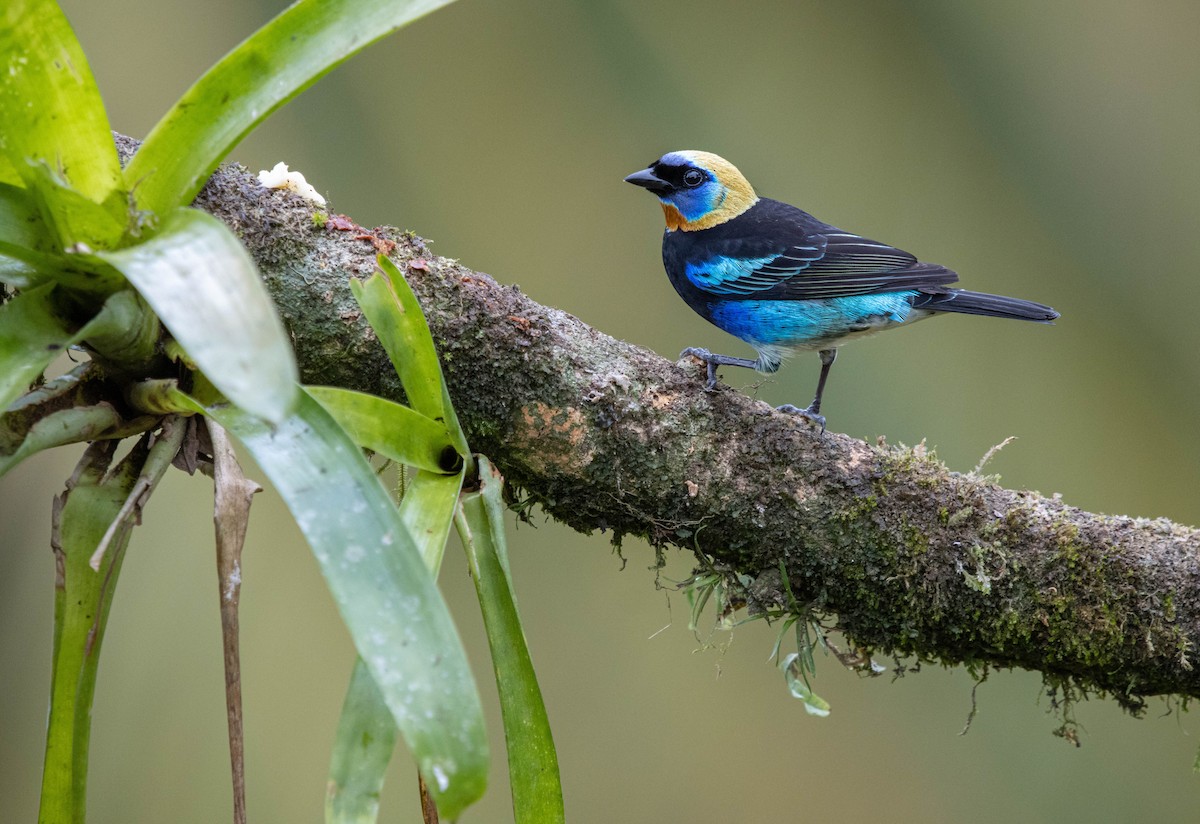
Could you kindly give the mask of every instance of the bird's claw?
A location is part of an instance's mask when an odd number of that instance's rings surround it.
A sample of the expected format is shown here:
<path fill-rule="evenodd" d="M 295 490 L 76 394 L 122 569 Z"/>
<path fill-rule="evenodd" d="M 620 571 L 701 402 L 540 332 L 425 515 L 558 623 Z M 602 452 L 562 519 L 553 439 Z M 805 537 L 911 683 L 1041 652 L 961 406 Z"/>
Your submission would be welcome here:
<path fill-rule="evenodd" d="M 714 392 L 718 384 L 717 369 L 717 364 L 713 355 L 708 349 L 697 347 L 688 347 L 680 353 L 680 359 L 691 356 L 700 360 L 706 364 L 707 370 L 707 379 L 704 388 L 706 392 Z"/>
<path fill-rule="evenodd" d="M 820 429 L 820 434 L 823 435 L 826 428 L 826 418 L 815 411 L 811 408 L 800 408 L 790 404 L 786 404 L 776 407 L 777 411 L 801 416 L 814 423 L 819 425 Z"/>

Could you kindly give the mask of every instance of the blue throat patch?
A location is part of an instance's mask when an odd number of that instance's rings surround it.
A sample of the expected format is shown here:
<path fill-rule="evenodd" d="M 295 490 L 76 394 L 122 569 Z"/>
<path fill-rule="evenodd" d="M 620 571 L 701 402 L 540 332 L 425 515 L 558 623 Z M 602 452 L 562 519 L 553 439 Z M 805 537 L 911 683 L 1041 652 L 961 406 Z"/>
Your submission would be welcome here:
<path fill-rule="evenodd" d="M 701 219 L 721 207 L 727 196 L 727 192 L 723 186 L 715 181 L 709 180 L 697 188 L 678 191 L 669 198 L 659 198 L 663 203 L 675 207 L 688 222 Z"/>

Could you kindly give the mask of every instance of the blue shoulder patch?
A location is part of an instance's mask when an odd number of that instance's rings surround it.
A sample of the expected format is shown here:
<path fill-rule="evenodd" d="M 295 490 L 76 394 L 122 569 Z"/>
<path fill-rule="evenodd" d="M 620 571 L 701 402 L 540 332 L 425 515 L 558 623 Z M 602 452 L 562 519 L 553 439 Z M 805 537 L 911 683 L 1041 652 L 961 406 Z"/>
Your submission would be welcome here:
<path fill-rule="evenodd" d="M 718 256 L 699 263 L 685 263 L 685 276 L 698 288 L 714 294 L 748 294 L 770 288 L 795 274 L 802 266 L 795 269 L 761 269 L 777 259 L 777 255 L 755 258 L 737 258 Z"/>

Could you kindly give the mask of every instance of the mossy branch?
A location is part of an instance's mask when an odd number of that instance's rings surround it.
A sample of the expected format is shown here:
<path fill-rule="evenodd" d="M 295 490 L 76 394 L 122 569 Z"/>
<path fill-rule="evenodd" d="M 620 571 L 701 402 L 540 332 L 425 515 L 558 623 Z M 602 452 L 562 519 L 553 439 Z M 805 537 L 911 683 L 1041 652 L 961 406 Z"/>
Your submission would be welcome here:
<path fill-rule="evenodd" d="M 419 238 L 387 228 L 365 230 L 344 217 L 319 215 L 297 196 L 262 188 L 245 169 L 225 166 L 203 191 L 196 204 L 227 222 L 251 249 L 292 335 L 304 380 L 398 397 L 399 385 L 350 294 L 348 278 L 370 274 L 379 250 L 396 260 L 422 302 L 444 363 L 454 402 L 474 448 L 488 454 L 510 480 L 551 516 L 583 532 L 605 530 L 699 551 L 717 568 L 753 580 L 744 593 L 753 609 L 775 609 L 801 603 L 838 616 L 839 625 L 860 647 L 944 662 L 1039 670 L 1054 684 L 1108 692 L 1135 710 L 1145 695 L 1200 695 L 1200 676 L 1189 662 L 1193 640 L 1200 638 L 1200 532 L 1168 522 L 1090 514 L 1033 493 L 1006 489 L 976 475 L 955 473 L 919 450 L 871 444 L 831 432 L 821 438 L 804 422 L 730 389 L 704 393 L 699 364 L 674 364 L 647 350 L 620 341 L 451 260 L 432 255 Z"/>

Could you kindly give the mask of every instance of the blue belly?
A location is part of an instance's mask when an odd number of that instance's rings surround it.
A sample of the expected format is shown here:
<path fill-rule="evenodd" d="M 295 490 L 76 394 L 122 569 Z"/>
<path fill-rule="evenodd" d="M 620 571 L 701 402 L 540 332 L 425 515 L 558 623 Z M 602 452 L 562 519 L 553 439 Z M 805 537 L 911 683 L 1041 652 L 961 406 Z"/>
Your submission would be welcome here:
<path fill-rule="evenodd" d="M 808 350 L 834 347 L 844 340 L 868 334 L 926 316 L 925 312 L 913 312 L 911 302 L 916 291 L 899 292 L 816 300 L 730 301 L 711 302 L 708 307 L 712 323 L 760 349 L 783 350 Z"/>

